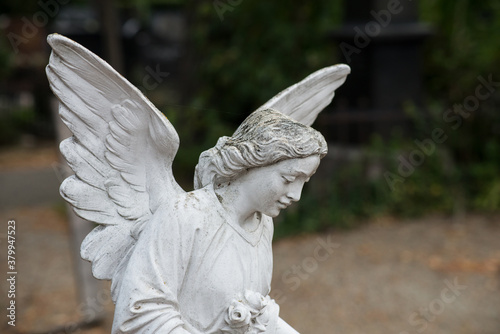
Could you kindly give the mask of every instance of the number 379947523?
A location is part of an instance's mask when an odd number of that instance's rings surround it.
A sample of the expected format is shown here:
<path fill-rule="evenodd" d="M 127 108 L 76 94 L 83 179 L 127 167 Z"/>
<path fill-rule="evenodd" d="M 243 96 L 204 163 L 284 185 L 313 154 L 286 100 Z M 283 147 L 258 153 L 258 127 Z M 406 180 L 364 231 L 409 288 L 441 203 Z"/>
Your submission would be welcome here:
<path fill-rule="evenodd" d="M 7 252 L 8 258 L 8 264 L 9 270 L 15 270 L 15 240 L 16 228 L 16 224 L 15 220 L 9 220 L 8 223 L 7 227 L 8 231 L 7 230 L 8 238 L 8 248 Z"/>

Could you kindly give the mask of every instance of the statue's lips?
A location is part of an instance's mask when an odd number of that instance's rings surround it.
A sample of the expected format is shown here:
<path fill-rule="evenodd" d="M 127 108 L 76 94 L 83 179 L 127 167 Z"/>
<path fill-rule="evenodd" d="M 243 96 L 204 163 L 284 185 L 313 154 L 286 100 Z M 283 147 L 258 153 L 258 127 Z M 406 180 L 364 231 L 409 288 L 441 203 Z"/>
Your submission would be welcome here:
<path fill-rule="evenodd" d="M 278 206 L 280 209 L 284 209 L 288 207 L 291 203 L 292 202 L 285 203 L 281 201 L 277 201 L 278 205 Z"/>

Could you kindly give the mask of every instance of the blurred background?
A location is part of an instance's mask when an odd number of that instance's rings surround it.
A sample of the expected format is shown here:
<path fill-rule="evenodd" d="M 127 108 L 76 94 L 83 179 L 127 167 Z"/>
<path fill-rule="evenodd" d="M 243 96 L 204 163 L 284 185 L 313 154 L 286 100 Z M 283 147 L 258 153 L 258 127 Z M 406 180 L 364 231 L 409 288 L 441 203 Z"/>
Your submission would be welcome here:
<path fill-rule="evenodd" d="M 281 315 L 301 333 L 500 333 L 500 111 L 500 2 L 459 0 L 381 0 L 281 1 L 219 0 L 209 1 L 125 0 L 91 1 L 42 0 L 0 3 L 0 216 L 3 225 L 0 235 L 2 267 L 7 268 L 7 221 L 16 220 L 16 326 L 10 326 L 4 315 L 0 331 L 16 333 L 105 333 L 110 331 L 113 309 L 107 284 L 88 279 L 88 267 L 76 259 L 80 239 L 92 226 L 75 218 L 59 197 L 58 187 L 68 172 L 57 152 L 58 141 L 69 135 L 57 120 L 57 107 L 44 72 L 51 51 L 45 38 L 54 31 L 71 38 L 102 57 L 142 91 L 172 121 L 182 141 L 173 167 L 176 178 L 185 190 L 191 190 L 194 167 L 201 152 L 213 146 L 221 135 L 230 135 L 250 112 L 317 69 L 338 63 L 351 65 L 351 74 L 313 126 L 321 131 L 329 143 L 329 153 L 297 203 L 277 218 L 275 231 L 273 296 L 281 306 Z M 2 279 L 1 302 L 4 313 L 10 300 L 8 283 Z"/>

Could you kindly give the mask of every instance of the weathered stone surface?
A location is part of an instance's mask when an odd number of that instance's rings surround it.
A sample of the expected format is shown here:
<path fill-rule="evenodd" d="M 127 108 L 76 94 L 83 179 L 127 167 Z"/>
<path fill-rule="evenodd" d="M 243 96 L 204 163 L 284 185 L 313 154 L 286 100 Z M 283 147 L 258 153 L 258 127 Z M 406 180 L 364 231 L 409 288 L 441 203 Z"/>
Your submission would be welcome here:
<path fill-rule="evenodd" d="M 47 73 L 53 91 L 60 101 L 60 116 L 74 135 L 61 143 L 61 151 L 75 173 L 61 184 L 61 195 L 69 202 L 80 217 L 99 224 L 82 243 L 81 254 L 84 259 L 91 261 L 94 277 L 112 280 L 112 298 L 116 305 L 113 333 L 297 333 L 279 317 L 279 307 L 269 296 L 272 271 L 272 250 L 273 218 L 293 202 L 299 200 L 303 185 L 315 172 L 327 149 L 323 135 L 310 127 L 321 110 L 330 102 L 336 88 L 344 82 L 350 69 L 345 65 L 337 65 L 320 70 L 276 96 L 248 117 L 231 137 L 221 137 L 215 147 L 201 154 L 195 177 L 195 190 L 187 193 L 179 187 L 172 174 L 171 165 L 179 145 L 179 138 L 173 126 L 140 92 L 102 60 L 78 44 L 60 35 L 50 35 L 48 40 L 53 49 Z"/>

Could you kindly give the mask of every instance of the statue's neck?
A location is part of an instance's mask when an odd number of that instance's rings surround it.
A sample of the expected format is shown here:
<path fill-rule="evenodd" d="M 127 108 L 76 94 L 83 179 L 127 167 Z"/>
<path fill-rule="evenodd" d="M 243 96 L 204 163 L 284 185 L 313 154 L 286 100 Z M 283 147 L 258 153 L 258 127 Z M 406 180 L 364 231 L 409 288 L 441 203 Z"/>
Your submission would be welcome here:
<path fill-rule="evenodd" d="M 217 197 L 222 206 L 231 220 L 236 223 L 247 232 L 251 232 L 256 231 L 262 220 L 262 215 L 260 212 L 256 212 L 254 208 L 249 206 L 249 202 L 246 195 L 241 191 L 237 181 L 231 181 L 216 187 L 215 185 L 214 190 Z"/>

